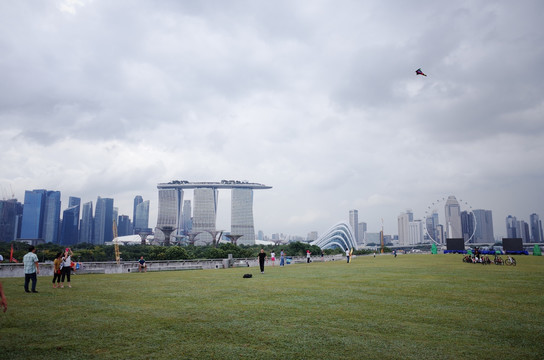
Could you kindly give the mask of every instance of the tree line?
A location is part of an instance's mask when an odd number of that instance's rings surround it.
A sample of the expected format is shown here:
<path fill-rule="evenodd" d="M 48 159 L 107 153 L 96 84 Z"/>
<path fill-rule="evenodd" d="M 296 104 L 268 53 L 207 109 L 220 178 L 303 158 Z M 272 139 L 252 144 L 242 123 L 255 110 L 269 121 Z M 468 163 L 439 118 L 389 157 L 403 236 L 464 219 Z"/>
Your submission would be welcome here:
<path fill-rule="evenodd" d="M 271 252 L 275 252 L 278 259 L 282 248 L 287 256 L 305 256 L 308 249 L 314 256 L 321 255 L 322 251 L 318 246 L 300 242 L 293 242 L 283 245 L 270 245 L 266 246 L 256 245 L 236 245 L 228 243 L 223 243 L 216 246 L 166 246 L 144 245 L 119 245 L 121 261 L 137 261 L 142 255 L 147 261 L 160 260 L 182 260 L 205 259 L 226 259 L 230 253 L 235 258 L 256 258 L 262 247 L 269 257 Z M 84 243 L 71 246 L 74 255 L 73 260 L 81 262 L 115 261 L 115 250 L 113 245 L 96 245 Z M 20 242 L 0 243 L 0 253 L 4 258 L 4 262 L 9 262 L 11 248 L 13 244 L 13 256 L 18 262 L 22 262 L 22 258 L 28 251 L 28 244 Z M 48 243 L 36 246 L 39 262 L 53 261 L 57 253 L 63 251 L 65 247 L 58 244 Z M 344 250 L 337 248 L 323 250 L 324 255 L 343 254 Z M 374 252 L 371 250 L 362 249 L 354 252 L 357 256 Z"/>

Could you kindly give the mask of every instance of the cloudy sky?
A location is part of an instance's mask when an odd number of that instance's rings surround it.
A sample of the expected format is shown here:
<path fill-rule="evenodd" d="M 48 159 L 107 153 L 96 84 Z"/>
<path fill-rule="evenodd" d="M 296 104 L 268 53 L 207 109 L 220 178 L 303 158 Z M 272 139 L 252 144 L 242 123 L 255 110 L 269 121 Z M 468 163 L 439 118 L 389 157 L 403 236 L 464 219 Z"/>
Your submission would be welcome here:
<path fill-rule="evenodd" d="M 544 216 L 544 1 L 496 1 L 182 1 L 30 0 L 0 2 L 0 85 L 1 197 L 24 199 L 24 190 L 43 188 L 62 191 L 63 210 L 70 195 L 95 203 L 97 196 L 113 197 L 120 213 L 132 215 L 132 199 L 138 194 L 151 201 L 150 227 L 157 223 L 157 184 L 175 179 L 194 181 L 246 180 L 274 186 L 254 193 L 255 227 L 266 232 L 306 236 L 310 230 L 322 233 L 338 221 L 347 221 L 349 209 L 358 209 L 360 221 L 368 222 L 368 231 L 379 232 L 383 222 L 386 234 L 397 234 L 397 215 L 410 208 L 419 219 L 432 201 L 454 194 L 470 207 L 493 210 L 496 235 L 505 235 L 504 217 L 511 214 L 527 221 L 531 212 Z M 218 228 L 229 228 L 229 192 L 219 194 Z M 429 76 L 415 76 L 419 67 Z"/>

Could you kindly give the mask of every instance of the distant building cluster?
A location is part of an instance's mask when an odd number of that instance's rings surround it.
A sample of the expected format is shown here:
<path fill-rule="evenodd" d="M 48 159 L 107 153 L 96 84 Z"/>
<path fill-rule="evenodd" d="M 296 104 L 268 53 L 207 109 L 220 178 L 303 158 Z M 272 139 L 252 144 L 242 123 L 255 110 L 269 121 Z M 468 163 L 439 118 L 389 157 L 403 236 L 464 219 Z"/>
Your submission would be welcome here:
<path fill-rule="evenodd" d="M 439 209 L 433 208 L 424 219 L 415 219 L 411 209 L 398 215 L 398 241 L 400 246 L 414 245 L 432 242 L 439 244 L 445 244 L 447 238 L 462 238 L 466 243 L 479 244 L 490 244 L 496 241 L 493 228 L 492 210 L 478 209 L 473 210 L 469 209 L 462 210 L 460 205 L 455 196 L 449 196 L 444 205 L 444 213 L 443 222 L 439 221 Z M 506 217 L 506 232 L 508 238 L 522 238 L 524 243 L 535 242 L 543 242 L 542 229 L 542 224 L 537 214 L 532 214 L 530 225 L 523 221 L 519 221 L 513 216 Z"/>
<path fill-rule="evenodd" d="M 36 243 L 56 243 L 66 246 L 81 243 L 100 245 L 114 240 L 114 227 L 119 237 L 136 234 L 153 234 L 158 244 L 165 241 L 164 233 L 169 233 L 171 242 L 201 245 L 211 244 L 220 234 L 239 244 L 253 245 L 257 241 L 270 241 L 277 244 L 293 241 L 304 241 L 313 243 L 321 239 L 317 231 L 310 231 L 306 237 L 276 233 L 269 238 L 261 231 L 255 232 L 253 214 L 253 189 L 270 189 L 270 186 L 245 181 L 225 180 L 218 182 L 191 182 L 184 180 L 176 180 L 158 185 L 158 215 L 156 227 L 151 228 L 149 222 L 150 201 L 137 194 L 134 199 L 132 218 L 128 215 L 119 215 L 113 199 L 98 197 L 94 206 L 92 201 L 82 204 L 79 197 L 70 197 L 61 217 L 61 192 L 42 189 L 25 191 L 24 203 L 20 203 L 17 199 L 0 200 L 0 242 L 19 240 Z M 347 234 L 343 241 L 352 242 L 355 248 L 367 245 L 390 244 L 401 246 L 409 246 L 428 243 L 445 244 L 447 238 L 462 238 L 466 243 L 485 244 L 495 243 L 492 210 L 463 208 L 455 196 L 449 196 L 444 202 L 431 205 L 423 218 L 415 219 L 412 210 L 407 210 L 398 215 L 398 236 L 367 231 L 367 223 L 360 221 L 358 209 L 349 210 L 349 221 L 331 228 L 327 234 L 334 237 L 336 233 Z M 527 222 L 510 215 L 505 218 L 507 238 L 521 238 L 524 243 L 544 243 L 542 222 L 534 212 Z M 229 230 L 216 228 L 218 193 L 222 189 L 231 190 L 231 226 Z M 184 200 L 184 190 L 193 189 L 193 200 Z M 344 228 L 349 225 L 349 232 Z"/>
<path fill-rule="evenodd" d="M 65 246 L 81 243 L 100 245 L 113 240 L 115 220 L 118 236 L 137 234 L 141 231 L 151 231 L 148 226 L 149 218 L 149 200 L 143 201 L 142 196 L 136 196 L 134 202 L 133 222 L 128 215 L 118 215 L 118 210 L 114 205 L 114 199 L 98 197 L 93 211 L 93 201 L 81 204 L 81 198 L 69 196 L 68 205 L 61 213 L 61 192 L 42 189 L 25 191 L 24 203 L 20 203 L 16 199 L 0 200 L 0 241 L 9 242 L 16 240 L 22 240 L 32 243 L 56 243 Z"/>

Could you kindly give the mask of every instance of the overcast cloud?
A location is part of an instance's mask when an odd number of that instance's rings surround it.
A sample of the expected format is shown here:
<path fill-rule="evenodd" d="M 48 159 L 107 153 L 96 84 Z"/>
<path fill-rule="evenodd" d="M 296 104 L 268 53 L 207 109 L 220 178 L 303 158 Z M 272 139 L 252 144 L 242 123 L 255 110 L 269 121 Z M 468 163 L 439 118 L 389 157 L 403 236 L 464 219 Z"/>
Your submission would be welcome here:
<path fill-rule="evenodd" d="M 314 230 L 322 233 L 339 220 L 347 221 L 349 209 L 359 209 L 359 219 L 368 223 L 369 231 L 378 232 L 384 220 L 385 234 L 397 234 L 397 214 L 411 208 L 418 219 L 434 199 L 455 195 L 474 208 L 493 209 L 496 236 L 505 234 L 504 218 L 510 214 L 527 221 L 534 211 L 544 218 L 544 48 L 543 1 L 137 1 L 61 0 L 57 1 L 0 1 L 0 140 L 2 144 L 0 186 L 4 198 L 14 196 L 23 202 L 25 190 L 43 188 L 62 191 L 63 210 L 70 195 L 95 203 L 97 196 L 113 197 L 120 213 L 132 216 L 132 204 L 135 194 L 151 201 L 150 227 L 156 225 L 158 183 L 176 179 L 194 181 L 246 180 L 273 186 L 271 190 L 254 191 L 255 229 L 304 236 Z M 229 192 L 219 194 L 218 228 L 229 229 Z M 414 75 L 416 69 L 421 67 L 428 77 Z"/>

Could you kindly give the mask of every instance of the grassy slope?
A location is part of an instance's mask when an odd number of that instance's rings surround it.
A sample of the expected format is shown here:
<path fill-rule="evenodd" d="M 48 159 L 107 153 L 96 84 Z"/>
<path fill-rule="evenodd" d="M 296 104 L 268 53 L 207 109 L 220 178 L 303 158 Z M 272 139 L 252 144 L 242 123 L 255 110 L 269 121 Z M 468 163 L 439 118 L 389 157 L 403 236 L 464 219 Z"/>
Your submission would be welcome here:
<path fill-rule="evenodd" d="M 21 279 L 2 279 L 9 303 L 9 312 L 0 315 L 0 352 L 5 359 L 25 358 L 90 359 L 95 358 L 130 359 L 148 358 L 211 359 L 249 358 L 256 359 L 350 359 L 369 358 L 392 359 L 407 358 L 422 359 L 496 358 L 498 354 L 512 354 L 511 358 L 540 359 L 544 357 L 544 299 L 542 295 L 544 280 L 544 257 L 517 257 L 518 267 L 464 264 L 458 255 L 404 255 L 400 256 L 357 257 L 350 265 L 343 261 L 290 265 L 284 268 L 267 267 L 263 276 L 254 268 L 133 274 L 73 276 L 73 289 L 51 289 L 50 278 L 38 278 L 39 294 L 24 294 Z M 247 271 L 254 274 L 253 279 L 241 279 Z"/>

